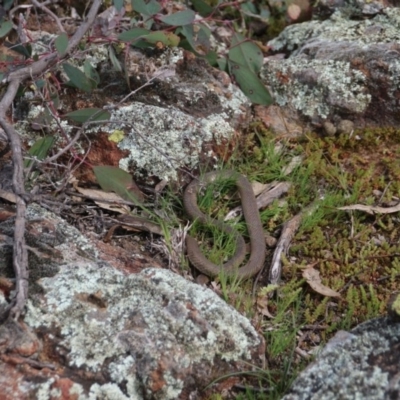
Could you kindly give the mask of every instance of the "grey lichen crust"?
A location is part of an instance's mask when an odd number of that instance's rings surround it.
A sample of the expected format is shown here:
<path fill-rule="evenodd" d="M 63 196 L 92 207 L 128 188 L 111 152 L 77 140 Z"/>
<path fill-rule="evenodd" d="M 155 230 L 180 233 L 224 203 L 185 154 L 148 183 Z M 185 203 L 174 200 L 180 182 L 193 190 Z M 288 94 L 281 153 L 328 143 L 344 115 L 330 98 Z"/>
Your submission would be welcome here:
<path fill-rule="evenodd" d="M 282 106 L 289 104 L 296 109 L 301 111 L 305 115 L 311 117 L 318 116 L 324 119 L 330 114 L 332 107 L 343 108 L 350 110 L 356 113 L 364 111 L 368 105 L 371 98 L 369 94 L 364 94 L 364 88 L 362 84 L 365 80 L 365 76 L 359 71 L 350 69 L 350 63 L 342 61 L 322 60 L 289 59 L 282 61 L 270 61 L 263 72 L 268 76 L 267 80 L 274 94 L 276 102 Z M 308 85 L 302 81 L 298 81 L 294 78 L 300 73 L 303 77 L 309 74 L 311 79 L 316 81 L 314 85 Z M 278 72 L 294 77 L 291 82 L 282 81 L 276 76 L 279 76 Z"/>
<path fill-rule="evenodd" d="M 112 113 L 111 122 L 106 131 L 111 133 L 116 130 L 123 130 L 127 135 L 119 144 L 119 148 L 129 150 L 130 155 L 120 161 L 120 168 L 127 170 L 133 166 L 137 174 L 142 170 L 148 175 L 153 175 L 166 180 L 177 180 L 177 170 L 185 166 L 192 168 L 198 163 L 203 144 L 212 141 L 219 143 L 222 138 L 231 138 L 235 130 L 225 121 L 230 119 L 224 113 L 211 115 L 206 118 L 195 118 L 176 109 L 170 109 L 134 102 L 129 105 L 120 107 Z"/>
<path fill-rule="evenodd" d="M 400 42 L 400 10 L 397 8 L 385 8 L 382 13 L 371 19 L 359 20 L 351 20 L 345 15 L 338 10 L 328 19 L 324 21 L 311 21 L 289 26 L 277 37 L 267 43 L 276 51 L 285 49 L 292 52 L 291 57 L 296 56 L 304 45 L 311 40 L 315 40 L 326 41 L 356 43 L 362 45 L 396 42 Z"/>
<path fill-rule="evenodd" d="M 260 343 L 260 339 L 249 321 L 234 310 L 210 290 L 190 282 L 167 270 L 147 269 L 140 274 L 127 276 L 103 264 L 97 265 L 78 261 L 75 265 L 64 265 L 55 277 L 42 279 L 40 283 L 45 293 L 44 298 L 35 304 L 29 303 L 25 322 L 32 327 L 59 330 L 62 340 L 58 348 L 68 349 L 67 362 L 69 367 L 109 376 L 108 388 L 113 385 L 115 391 L 125 392 L 126 397 L 101 397 L 109 399 L 125 398 L 130 399 L 141 398 L 144 391 L 149 398 L 162 399 L 177 399 L 185 384 L 185 378 L 196 373 L 196 365 L 206 364 L 210 366 L 218 359 L 228 362 L 250 358 L 251 353 Z M 98 398 L 94 394 L 106 389 L 99 383 L 91 387 L 91 396 L 78 398 Z M 156 383 L 155 376 L 161 381 Z M 154 387 L 159 388 L 154 394 Z"/>
<path fill-rule="evenodd" d="M 400 368 L 400 323 L 394 323 L 386 318 L 379 318 L 362 324 L 343 337 L 338 338 L 334 344 L 328 344 L 318 357 L 315 363 L 308 367 L 295 381 L 290 391 L 282 400 L 289 400 L 316 399 L 320 400 L 355 399 L 381 400 L 386 399 L 398 399 L 400 395 L 400 382 L 398 378 L 398 372 Z"/>
<path fill-rule="evenodd" d="M 287 27 L 279 36 L 268 43 L 274 51 L 289 51 L 289 59 L 268 61 L 263 67 L 262 76 L 263 81 L 270 89 L 278 104 L 288 106 L 315 121 L 322 120 L 337 115 L 355 115 L 365 112 L 371 104 L 379 103 L 379 97 L 374 99 L 384 82 L 391 81 L 385 88 L 390 95 L 388 99 L 388 109 L 392 110 L 392 103 L 397 102 L 399 61 L 398 54 L 400 39 L 400 8 L 387 8 L 374 18 L 361 20 L 352 20 L 338 10 L 326 21 L 311 21 Z M 379 73 L 381 63 L 383 72 Z"/>

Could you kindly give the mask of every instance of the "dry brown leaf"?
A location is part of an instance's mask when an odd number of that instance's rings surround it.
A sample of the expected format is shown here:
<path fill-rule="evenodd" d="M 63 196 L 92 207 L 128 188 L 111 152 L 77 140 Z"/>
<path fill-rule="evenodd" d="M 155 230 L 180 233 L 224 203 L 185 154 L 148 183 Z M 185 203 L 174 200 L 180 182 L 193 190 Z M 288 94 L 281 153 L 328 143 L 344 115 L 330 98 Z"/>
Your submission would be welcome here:
<path fill-rule="evenodd" d="M 265 316 L 272 319 L 275 318 L 269 311 L 268 306 L 268 302 L 269 300 L 268 295 L 263 295 L 265 296 L 258 296 L 256 305 L 257 307 L 257 311 L 264 316 Z"/>
<path fill-rule="evenodd" d="M 390 207 L 368 206 L 360 204 L 351 205 L 351 206 L 340 207 L 337 209 L 342 210 L 357 210 L 364 211 L 370 214 L 386 214 L 398 212 L 400 211 L 400 203 L 395 206 L 391 207 Z"/>
<path fill-rule="evenodd" d="M 301 156 L 294 156 L 291 160 L 289 164 L 282 169 L 282 171 L 283 175 L 287 176 L 288 175 L 296 168 L 300 165 L 303 159 L 303 157 Z"/>
<path fill-rule="evenodd" d="M 333 297 L 340 297 L 339 293 L 322 284 L 319 271 L 312 267 L 316 264 L 314 263 L 304 269 L 302 274 L 305 279 L 312 289 L 318 293 L 324 296 Z"/>
<path fill-rule="evenodd" d="M 255 181 L 254 181 L 250 183 L 252 184 L 251 185 L 255 196 L 257 196 L 265 190 L 268 186 L 268 184 L 263 184 L 259 182 Z"/>
<path fill-rule="evenodd" d="M 126 202 L 120 196 L 113 192 L 105 192 L 100 190 L 92 189 L 87 189 L 79 187 L 75 184 L 75 189 L 80 193 L 84 195 L 88 198 L 92 200 L 100 207 L 104 209 L 114 211 L 123 214 L 129 214 L 130 210 L 129 206 L 120 203 Z M 105 199 L 105 202 L 100 201 Z"/>
<path fill-rule="evenodd" d="M 16 202 L 16 195 L 14 193 L 3 190 L 0 189 L 0 197 L 3 198 L 3 199 L 15 204 Z"/>

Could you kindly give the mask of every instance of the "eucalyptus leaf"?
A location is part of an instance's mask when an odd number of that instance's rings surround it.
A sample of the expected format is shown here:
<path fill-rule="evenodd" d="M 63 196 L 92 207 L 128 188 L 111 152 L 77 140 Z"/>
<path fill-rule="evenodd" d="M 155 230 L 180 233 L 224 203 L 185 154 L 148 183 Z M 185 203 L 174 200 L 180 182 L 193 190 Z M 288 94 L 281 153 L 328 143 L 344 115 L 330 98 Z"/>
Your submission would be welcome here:
<path fill-rule="evenodd" d="M 55 40 L 55 47 L 60 57 L 62 57 L 65 55 L 68 45 L 68 35 L 64 32 L 62 32 Z"/>
<path fill-rule="evenodd" d="M 82 109 L 71 112 L 65 115 L 74 121 L 80 123 L 84 123 L 90 120 L 91 121 L 109 121 L 111 115 L 108 111 L 98 108 L 85 108 L 87 109 Z"/>
<path fill-rule="evenodd" d="M 217 66 L 218 64 L 218 56 L 216 52 L 214 51 L 209 51 L 205 56 L 206 59 L 211 66 Z"/>
<path fill-rule="evenodd" d="M 127 172 L 117 167 L 109 166 L 96 166 L 92 168 L 99 184 L 104 191 L 112 191 L 116 193 L 126 200 L 136 203 L 143 201 L 143 196 L 136 184 L 133 180 L 131 175 Z"/>
<path fill-rule="evenodd" d="M 7 35 L 11 30 L 13 26 L 11 22 L 9 21 L 5 21 L 0 24 L 0 37 L 3 37 Z"/>
<path fill-rule="evenodd" d="M 163 8 L 158 1 L 154 0 L 150 0 L 147 4 L 148 15 L 151 16 L 152 16 L 160 12 L 162 9 Z"/>
<path fill-rule="evenodd" d="M 180 40 L 180 38 L 176 35 L 171 32 L 157 31 L 153 32 L 148 35 L 146 35 L 143 39 L 150 43 L 157 44 L 155 43 L 160 42 L 166 46 L 175 47 L 179 44 Z"/>
<path fill-rule="evenodd" d="M 22 55 L 27 58 L 30 58 L 32 54 L 32 47 L 30 43 L 27 43 L 23 45 L 21 44 L 16 44 L 12 46 L 13 51 L 14 51 Z"/>
<path fill-rule="evenodd" d="M 148 15 L 147 5 L 144 0 L 131 0 L 131 3 L 133 10 L 141 14 Z"/>
<path fill-rule="evenodd" d="M 124 2 L 124 0 L 113 0 L 113 2 L 115 9 L 119 12 L 120 12 L 123 6 Z"/>
<path fill-rule="evenodd" d="M 55 137 L 53 136 L 47 136 L 37 140 L 31 147 L 28 151 L 29 154 L 39 160 L 43 160 L 48 154 L 55 141 Z M 27 168 L 31 166 L 34 161 L 35 160 L 25 160 L 24 163 L 24 167 Z"/>
<path fill-rule="evenodd" d="M 122 66 L 120 62 L 116 56 L 114 48 L 111 46 L 109 46 L 108 51 L 110 59 L 115 71 L 122 72 Z"/>
<path fill-rule="evenodd" d="M 98 84 L 100 83 L 100 77 L 97 71 L 94 69 L 89 60 L 85 60 L 84 65 L 84 74 Z"/>
<path fill-rule="evenodd" d="M 125 41 L 129 42 L 130 41 L 138 40 L 141 37 L 150 33 L 151 31 L 147 29 L 141 28 L 134 28 L 134 29 L 123 32 L 118 36 L 118 40 Z"/>
<path fill-rule="evenodd" d="M 3 2 L 3 6 L 4 10 L 8 11 L 10 9 L 14 2 L 14 0 L 4 0 Z"/>
<path fill-rule="evenodd" d="M 68 83 L 86 92 L 91 92 L 96 86 L 96 82 L 86 76 L 84 72 L 68 63 L 64 63 L 63 68 L 66 74 L 70 80 Z"/>
<path fill-rule="evenodd" d="M 245 3 L 242 3 L 240 7 L 244 12 L 246 12 L 255 15 L 257 14 L 257 9 L 255 5 L 251 2 L 249 1 Z"/>
<path fill-rule="evenodd" d="M 223 71 L 227 72 L 228 66 L 228 60 L 224 57 L 220 58 L 218 58 L 217 61 L 218 68 L 222 71 Z"/>
<path fill-rule="evenodd" d="M 201 56 L 205 56 L 208 52 L 210 47 L 210 43 L 209 38 L 210 31 L 202 25 L 197 25 L 189 24 L 179 28 L 179 32 L 184 36 L 189 44 L 192 51 Z M 195 25 L 198 32 L 195 35 Z"/>
<path fill-rule="evenodd" d="M 157 14 L 162 8 L 162 7 L 157 1 L 151 0 L 151 1 L 147 3 L 143 0 L 131 0 L 131 2 L 133 10 L 143 15 L 147 16 L 151 16 Z"/>
<path fill-rule="evenodd" d="M 195 10 L 199 12 L 199 13 L 202 17 L 206 17 L 210 15 L 213 12 L 213 8 L 205 2 L 202 0 L 191 0 L 191 2 Z"/>
<path fill-rule="evenodd" d="M 263 57 L 262 53 L 260 49 L 254 42 L 248 41 L 245 37 L 240 34 L 235 32 L 232 37 L 231 47 L 229 51 L 228 56 L 229 60 L 239 64 L 245 66 L 256 74 L 258 74 L 263 64 Z"/>
<path fill-rule="evenodd" d="M 185 10 L 173 14 L 161 17 L 160 20 L 166 24 L 174 26 L 182 26 L 190 24 L 195 20 L 195 12 L 191 10 Z"/>
<path fill-rule="evenodd" d="M 230 60 L 229 59 L 228 63 L 231 75 L 233 75 L 236 81 L 243 92 L 253 103 L 263 105 L 269 105 L 273 103 L 273 100 L 270 94 L 256 74 L 245 65 L 241 65 Z"/>

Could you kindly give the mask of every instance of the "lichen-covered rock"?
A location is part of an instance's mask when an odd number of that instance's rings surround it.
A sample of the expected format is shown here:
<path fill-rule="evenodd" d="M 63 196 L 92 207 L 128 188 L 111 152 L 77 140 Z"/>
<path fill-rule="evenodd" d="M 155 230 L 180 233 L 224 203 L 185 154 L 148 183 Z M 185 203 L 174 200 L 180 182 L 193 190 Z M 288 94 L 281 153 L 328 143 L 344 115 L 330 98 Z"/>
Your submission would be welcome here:
<path fill-rule="evenodd" d="M 216 145 L 220 145 L 234 137 L 235 129 L 228 123 L 228 114 L 216 113 L 202 118 L 198 118 L 183 112 L 176 108 L 167 108 L 137 102 L 133 102 L 129 105 L 120 107 L 112 113 L 111 122 L 105 130 L 111 135 L 116 130 L 125 132 L 124 138 L 118 143 L 118 148 L 128 151 L 128 156 L 120 160 L 119 165 L 123 170 L 129 170 L 133 167 L 137 175 L 141 173 L 167 180 L 177 180 L 178 172 L 182 167 L 195 168 L 198 164 L 206 144 L 214 143 Z M 211 158 L 216 155 L 211 152 L 207 155 Z"/>
<path fill-rule="evenodd" d="M 30 292 L 26 313 L 21 324 L 12 323 L 0 326 L 0 396 L 2 400 L 47 399 L 111 400 L 144 399 L 196 399 L 203 388 L 214 379 L 226 373 L 243 369 L 242 360 L 262 367 L 265 349 L 263 340 L 257 333 L 251 323 L 209 289 L 191 282 L 166 269 L 148 268 L 137 274 L 127 275 L 99 259 L 91 243 L 57 216 L 34 205 L 29 205 L 28 226 L 34 227 L 34 221 L 40 219 L 42 230 L 36 225 L 36 236 L 30 236 L 30 247 L 40 255 L 40 244 L 44 231 L 62 232 L 54 243 L 54 249 L 60 257 L 47 259 L 53 265 L 59 260 L 58 268 L 47 271 L 45 259 L 34 267 L 42 270 Z M 6 293 L 0 289 L 0 308 L 6 305 Z"/>
<path fill-rule="evenodd" d="M 385 8 L 391 6 L 397 6 L 396 0 L 320 0 L 315 5 L 313 11 L 313 15 L 322 18 L 326 18 L 338 10 L 352 18 L 360 18 L 378 14 L 380 12 Z"/>
<path fill-rule="evenodd" d="M 400 323 L 384 316 L 361 324 L 350 332 L 338 332 L 335 336 L 320 353 L 316 361 L 300 374 L 283 400 L 304 400 L 308 399 L 329 400 L 341 399 L 346 400 L 360 399 L 371 400 L 394 399 L 400 398 Z"/>
<path fill-rule="evenodd" d="M 113 385 L 115 391 L 129 398 L 178 399 L 183 389 L 195 392 L 220 374 L 235 368 L 235 361 L 252 359 L 262 344 L 255 330 L 248 321 L 207 288 L 189 282 L 168 270 L 148 269 L 139 274 L 127 276 L 105 265 L 81 263 L 75 265 L 64 265 L 56 276 L 42 279 L 41 284 L 45 293 L 40 302 L 29 303 L 25 323 L 36 330 L 47 333 L 43 338 L 45 346 L 55 349 L 54 357 L 65 358 L 65 367 L 81 376 L 88 374 L 97 377 L 86 394 L 90 399 L 95 387 L 99 390 L 105 385 Z"/>
<path fill-rule="evenodd" d="M 227 74 L 211 67 L 206 61 L 180 49 L 168 49 L 160 56 L 148 57 L 136 50 L 130 51 L 130 62 L 132 66 L 128 71 L 135 85 L 145 84 L 148 79 L 146 68 L 152 66 L 153 77 L 160 76 L 150 85 L 141 89 L 135 98 L 139 100 L 117 108 L 112 114 L 111 123 L 105 130 L 111 134 L 116 130 L 123 130 L 127 136 L 117 145 L 120 149 L 128 151 L 129 155 L 120 161 L 120 167 L 126 170 L 133 169 L 137 174 L 152 175 L 165 180 L 176 180 L 180 169 L 187 167 L 192 169 L 199 165 L 200 160 L 205 159 L 211 160 L 219 155 L 217 149 L 222 146 L 224 155 L 228 155 L 227 144 L 235 139 L 236 130 L 246 119 L 250 106 L 250 102 L 237 86 L 233 85 Z"/>
<path fill-rule="evenodd" d="M 283 60 L 272 59 L 265 64 L 262 74 L 264 83 L 271 89 L 278 104 L 298 111 L 299 115 L 318 125 L 323 124 L 326 120 L 349 119 L 355 122 L 356 127 L 372 124 L 400 126 L 400 118 L 398 106 L 400 95 L 399 75 L 400 65 L 398 58 L 400 47 L 400 10 L 396 8 L 385 8 L 377 15 L 370 19 L 352 20 L 344 13 L 337 11 L 326 21 L 311 21 L 287 27 L 278 37 L 268 43 L 274 51 L 285 51 L 290 54 L 288 58 Z"/>

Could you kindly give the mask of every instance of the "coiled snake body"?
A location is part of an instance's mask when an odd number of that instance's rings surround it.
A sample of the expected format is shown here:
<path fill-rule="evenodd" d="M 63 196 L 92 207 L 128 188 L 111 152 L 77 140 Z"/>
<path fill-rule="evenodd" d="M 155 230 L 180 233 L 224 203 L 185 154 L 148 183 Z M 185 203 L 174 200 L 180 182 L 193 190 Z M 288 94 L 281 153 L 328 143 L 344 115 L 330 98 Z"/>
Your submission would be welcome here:
<path fill-rule="evenodd" d="M 251 186 L 249 182 L 243 175 L 231 170 L 226 170 L 207 173 L 198 180 L 193 180 L 187 187 L 184 194 L 183 201 L 186 212 L 192 220 L 197 220 L 205 224 L 211 224 L 218 227 L 221 230 L 226 233 L 235 235 L 236 243 L 236 251 L 233 257 L 226 263 L 221 266 L 215 264 L 208 260 L 201 251 L 196 240 L 188 235 L 186 238 L 187 254 L 190 261 L 196 269 L 205 274 L 212 277 L 217 276 L 222 270 L 229 275 L 235 275 L 242 279 L 247 279 L 255 275 L 262 269 L 265 259 L 265 242 L 263 229 L 254 194 Z M 201 212 L 197 204 L 197 195 L 201 187 L 215 181 L 217 179 L 229 179 L 234 180 L 240 194 L 243 212 L 249 233 L 251 250 L 249 259 L 244 266 L 239 267 L 243 260 L 246 254 L 246 246 L 243 238 L 235 229 L 221 221 L 213 219 Z"/>

